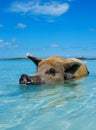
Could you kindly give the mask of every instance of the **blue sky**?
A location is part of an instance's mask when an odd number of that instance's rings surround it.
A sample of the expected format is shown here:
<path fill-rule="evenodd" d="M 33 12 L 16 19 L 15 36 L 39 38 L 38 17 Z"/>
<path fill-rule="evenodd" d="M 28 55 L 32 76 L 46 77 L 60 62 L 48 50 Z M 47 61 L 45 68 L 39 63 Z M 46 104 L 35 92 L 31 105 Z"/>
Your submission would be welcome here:
<path fill-rule="evenodd" d="M 68 57 L 83 57 L 81 56 L 90 57 L 96 57 L 96 0 L 9 0 L 3 1 L 5 0 L 0 0 L 0 58 L 17 57 L 25 57 L 26 52 L 30 52 L 32 55 L 42 57 L 56 55 Z"/>

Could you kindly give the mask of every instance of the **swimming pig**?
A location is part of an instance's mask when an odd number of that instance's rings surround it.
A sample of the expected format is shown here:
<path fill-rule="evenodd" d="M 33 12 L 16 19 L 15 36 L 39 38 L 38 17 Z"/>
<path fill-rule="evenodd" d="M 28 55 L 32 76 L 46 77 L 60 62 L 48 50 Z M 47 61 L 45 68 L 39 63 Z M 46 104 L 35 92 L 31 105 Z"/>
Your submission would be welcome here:
<path fill-rule="evenodd" d="M 30 54 L 28 52 L 27 57 L 34 62 L 37 67 L 37 73 L 35 75 L 29 76 L 26 74 L 24 74 L 20 77 L 19 82 L 21 84 L 33 85 L 33 84 L 37 85 L 35 84 L 47 84 L 59 82 L 62 82 L 66 80 L 75 79 L 80 78 L 85 76 L 89 73 L 87 68 L 85 64 L 78 59 L 74 58 L 64 58 L 57 56 L 53 56 L 49 58 L 42 59 L 35 57 L 34 57 Z"/>

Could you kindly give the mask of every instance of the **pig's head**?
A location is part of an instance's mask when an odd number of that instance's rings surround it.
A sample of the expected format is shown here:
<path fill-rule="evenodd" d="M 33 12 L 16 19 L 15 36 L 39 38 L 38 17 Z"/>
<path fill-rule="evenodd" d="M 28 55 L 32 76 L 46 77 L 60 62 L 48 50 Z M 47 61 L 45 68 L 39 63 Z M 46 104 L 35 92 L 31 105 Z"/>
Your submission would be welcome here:
<path fill-rule="evenodd" d="M 27 57 L 34 62 L 37 67 L 37 73 L 35 75 L 29 76 L 26 74 L 24 74 L 20 77 L 19 82 L 21 84 L 25 84 L 29 85 L 36 84 L 48 84 L 56 82 L 62 82 L 62 81 L 70 79 L 74 77 L 74 72 L 75 74 L 78 69 L 83 64 L 78 60 L 69 59 L 65 59 L 63 58 L 58 56 L 54 56 L 49 58 L 44 59 L 40 59 L 29 54 L 27 54 Z"/>

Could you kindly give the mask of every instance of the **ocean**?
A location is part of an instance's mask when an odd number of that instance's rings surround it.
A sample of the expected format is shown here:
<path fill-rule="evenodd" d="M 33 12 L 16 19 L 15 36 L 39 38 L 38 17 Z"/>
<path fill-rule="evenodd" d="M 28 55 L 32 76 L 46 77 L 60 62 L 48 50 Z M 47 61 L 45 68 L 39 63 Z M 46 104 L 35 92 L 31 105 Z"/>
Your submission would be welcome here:
<path fill-rule="evenodd" d="M 45 85 L 33 85 L 29 86 L 21 85 L 18 83 L 19 79 L 22 74 L 28 74 L 30 75 L 36 73 L 36 67 L 32 61 L 28 60 L 0 60 L 0 130 L 55 130 L 96 130 L 96 60 L 84 60 L 87 66 L 90 73 L 87 77 L 82 78 L 78 80 L 55 84 Z"/>

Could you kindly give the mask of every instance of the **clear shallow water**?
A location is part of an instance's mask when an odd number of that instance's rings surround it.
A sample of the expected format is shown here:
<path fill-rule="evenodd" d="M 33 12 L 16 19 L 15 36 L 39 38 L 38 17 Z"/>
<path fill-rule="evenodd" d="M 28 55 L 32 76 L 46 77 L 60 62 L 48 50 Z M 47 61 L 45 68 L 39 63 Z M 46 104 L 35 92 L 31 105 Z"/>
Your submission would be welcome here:
<path fill-rule="evenodd" d="M 91 61 L 92 60 L 84 61 L 87 65 L 90 72 L 89 76 L 86 77 L 79 80 L 73 81 L 66 83 L 53 84 L 53 85 L 23 86 L 19 85 L 18 80 L 22 73 L 32 74 L 36 72 L 36 68 L 34 64 L 30 61 L 26 60 L 20 60 L 22 61 L 16 60 L 9 61 L 7 60 L 1 60 L 0 63 L 0 130 L 51 130 L 55 129 L 56 130 L 96 130 L 96 62 L 95 60 Z"/>

